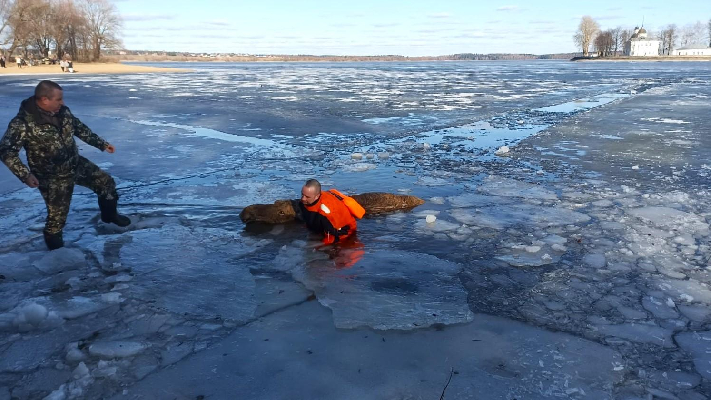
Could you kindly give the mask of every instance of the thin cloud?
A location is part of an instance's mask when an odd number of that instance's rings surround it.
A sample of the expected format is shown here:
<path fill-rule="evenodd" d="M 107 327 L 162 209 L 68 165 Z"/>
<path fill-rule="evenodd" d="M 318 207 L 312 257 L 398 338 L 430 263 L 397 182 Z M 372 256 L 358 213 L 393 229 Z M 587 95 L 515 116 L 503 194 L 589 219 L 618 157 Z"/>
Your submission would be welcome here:
<path fill-rule="evenodd" d="M 437 28 L 423 29 L 419 29 L 414 31 L 415 33 L 426 34 L 433 34 L 444 33 L 454 31 L 457 29 L 446 27 L 443 28 Z"/>
<path fill-rule="evenodd" d="M 492 37 L 492 35 L 481 32 L 472 32 L 468 33 L 463 33 L 452 37 L 459 39 L 474 39 Z"/>
<path fill-rule="evenodd" d="M 507 6 L 503 6 L 496 9 L 496 11 L 502 11 L 507 12 L 516 11 L 520 8 L 516 5 L 505 5 Z"/>
<path fill-rule="evenodd" d="M 440 12 L 442 13 L 437 13 L 428 15 L 428 18 L 437 19 L 444 19 L 451 18 L 451 13 L 445 12 Z"/>
<path fill-rule="evenodd" d="M 198 34 L 194 36 L 196 37 L 206 39 L 228 39 L 232 38 L 232 36 L 227 34 Z"/>
<path fill-rule="evenodd" d="M 604 16 L 596 17 L 593 19 L 600 20 L 614 20 L 623 19 L 627 17 L 616 15 L 607 15 L 609 16 Z"/>
<path fill-rule="evenodd" d="M 232 24 L 229 21 L 225 20 L 211 20 L 209 21 L 205 21 L 204 23 L 209 25 L 218 26 L 228 26 Z"/>
<path fill-rule="evenodd" d="M 380 23 L 376 24 L 371 25 L 376 28 L 384 28 L 395 27 L 401 25 L 398 23 Z"/>
<path fill-rule="evenodd" d="M 166 20 L 172 20 L 176 18 L 176 15 L 172 14 L 126 14 L 121 16 L 124 21 L 145 21 Z"/>

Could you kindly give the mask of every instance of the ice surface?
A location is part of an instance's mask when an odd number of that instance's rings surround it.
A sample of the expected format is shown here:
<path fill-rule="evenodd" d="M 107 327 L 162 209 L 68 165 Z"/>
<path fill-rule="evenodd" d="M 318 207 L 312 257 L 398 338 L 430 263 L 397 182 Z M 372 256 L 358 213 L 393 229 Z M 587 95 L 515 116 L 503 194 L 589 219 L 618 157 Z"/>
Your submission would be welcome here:
<path fill-rule="evenodd" d="M 630 340 L 635 342 L 650 343 L 658 345 L 662 347 L 670 348 L 674 347 L 671 330 L 648 324 L 630 323 L 615 325 L 598 325 L 597 328 L 602 334 L 613 336 Z"/>
<path fill-rule="evenodd" d="M 528 199 L 551 200 L 557 200 L 558 196 L 553 192 L 540 186 L 499 176 L 488 176 L 477 190 L 482 193 L 493 196 L 512 197 L 519 197 Z"/>
<path fill-rule="evenodd" d="M 333 321 L 338 328 L 352 328 L 369 327 L 380 330 L 394 329 L 411 330 L 438 324 L 452 324 L 471 321 L 472 315 L 467 304 L 466 294 L 457 276 L 461 266 L 427 255 L 397 251 L 379 252 L 368 252 L 358 255 L 359 249 L 344 249 L 332 258 L 324 258 L 317 254 L 299 256 L 303 260 L 293 264 L 292 276 L 316 294 L 319 302 L 333 310 Z M 300 251 L 292 248 L 284 248 L 277 264 L 286 265 L 297 257 Z M 347 262 L 355 255 L 363 257 L 351 265 Z"/>
<path fill-rule="evenodd" d="M 96 342 L 89 346 L 88 350 L 91 355 L 104 358 L 122 358 L 134 356 L 144 351 L 148 346 L 142 343 L 125 341 L 118 341 L 114 342 Z"/>
<path fill-rule="evenodd" d="M 514 226 L 525 225 L 542 227 L 561 226 L 588 222 L 590 219 L 589 215 L 559 207 L 548 207 L 544 208 L 522 204 L 519 205 L 504 205 L 478 208 L 474 210 L 466 209 L 456 209 L 451 212 L 452 217 L 463 224 L 487 227 L 495 229 L 503 229 Z"/>
<path fill-rule="evenodd" d="M 311 302 L 290 309 L 270 320 L 259 321 L 233 334 L 220 344 L 177 365 L 148 376 L 129 391 L 150 397 L 162 396 L 168 386 L 170 395 L 179 394 L 188 398 L 216 396 L 230 398 L 292 398 L 295 393 L 306 398 L 376 399 L 397 398 L 438 398 L 451 372 L 453 378 L 446 392 L 446 398 L 528 399 L 563 398 L 598 399 L 611 397 L 610 388 L 622 379 L 625 369 L 621 367 L 619 355 L 602 345 L 561 334 L 538 329 L 501 318 L 476 314 L 470 323 L 439 330 L 425 330 L 416 335 L 406 332 L 359 329 L 344 331 L 334 328 L 330 312 Z M 310 320 L 309 326 L 301 323 L 304 317 Z M 117 394 L 116 400 L 125 397 Z"/>
<path fill-rule="evenodd" d="M 508 146 L 502 146 L 495 151 L 495 155 L 501 156 L 506 154 L 509 153 L 510 149 Z"/>
<path fill-rule="evenodd" d="M 702 217 L 698 215 L 685 212 L 675 209 L 667 207 L 643 207 L 641 208 L 628 210 L 630 214 L 650 222 L 657 226 L 665 228 L 683 228 L 688 233 L 708 233 L 709 227 Z"/>
<path fill-rule="evenodd" d="M 256 251 L 260 244 L 248 240 L 242 241 L 233 233 L 218 229 L 191 229 L 176 225 L 169 225 L 159 229 L 148 229 L 130 232 L 131 241 L 120 248 L 120 257 L 123 265 L 130 268 L 135 279 L 124 292 L 124 296 L 154 301 L 157 306 L 173 312 L 200 315 L 211 315 L 239 321 L 243 321 L 252 317 L 256 306 L 253 298 L 254 282 L 248 268 L 237 266 L 222 268 L 213 268 L 226 259 Z M 201 281 L 209 284 L 196 285 L 195 280 Z M 215 283 L 228 283 L 219 285 Z"/>
<path fill-rule="evenodd" d="M 684 332 L 675 336 L 675 339 L 684 350 L 689 352 L 692 356 L 697 372 L 707 379 L 711 379 L 711 331 L 699 331 L 697 332 Z"/>
<path fill-rule="evenodd" d="M 33 264 L 34 267 L 46 274 L 53 274 L 74 269 L 78 269 L 86 266 L 85 256 L 80 249 L 64 247 L 54 251 L 50 252 Z"/>

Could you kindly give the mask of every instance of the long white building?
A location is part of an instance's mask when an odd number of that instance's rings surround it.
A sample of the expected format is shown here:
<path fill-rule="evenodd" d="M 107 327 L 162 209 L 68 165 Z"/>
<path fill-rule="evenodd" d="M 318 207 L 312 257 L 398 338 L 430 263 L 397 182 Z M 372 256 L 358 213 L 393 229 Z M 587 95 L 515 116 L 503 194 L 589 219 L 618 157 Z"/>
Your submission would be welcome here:
<path fill-rule="evenodd" d="M 659 53 L 661 41 L 657 40 L 651 40 L 647 38 L 647 32 L 642 26 L 642 28 L 636 26 L 634 32 L 630 39 L 625 44 L 624 51 L 624 55 L 634 57 L 638 56 L 641 57 L 650 57 L 659 56 Z"/>
<path fill-rule="evenodd" d="M 683 47 L 673 50 L 673 55 L 678 56 L 691 56 L 689 57 L 698 56 L 711 56 L 711 47 L 707 47 L 703 45 L 693 45 L 691 46 L 687 46 Z"/>

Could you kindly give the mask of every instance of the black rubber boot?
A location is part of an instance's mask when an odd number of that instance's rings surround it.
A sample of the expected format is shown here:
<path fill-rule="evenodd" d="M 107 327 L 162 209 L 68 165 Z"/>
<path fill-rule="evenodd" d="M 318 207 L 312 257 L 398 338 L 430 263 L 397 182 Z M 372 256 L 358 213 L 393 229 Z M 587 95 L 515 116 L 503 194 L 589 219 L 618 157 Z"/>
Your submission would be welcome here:
<path fill-rule="evenodd" d="M 101 212 L 101 220 L 106 223 L 112 223 L 116 225 L 121 227 L 125 227 L 131 224 L 131 220 L 127 217 L 119 214 L 117 210 L 117 199 L 106 199 L 100 197 L 98 200 L 99 207 Z"/>
<path fill-rule="evenodd" d="M 61 230 L 59 233 L 54 234 L 50 234 L 44 233 L 44 239 L 47 246 L 50 251 L 58 249 L 64 246 L 63 237 Z"/>

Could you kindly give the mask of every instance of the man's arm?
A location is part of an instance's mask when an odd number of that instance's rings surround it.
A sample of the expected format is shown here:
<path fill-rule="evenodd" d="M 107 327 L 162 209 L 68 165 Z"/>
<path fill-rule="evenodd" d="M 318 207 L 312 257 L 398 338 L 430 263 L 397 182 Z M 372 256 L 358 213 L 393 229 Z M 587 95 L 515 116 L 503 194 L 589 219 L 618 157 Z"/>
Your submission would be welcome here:
<path fill-rule="evenodd" d="M 22 121 L 18 119 L 13 119 L 10 123 L 6 132 L 0 141 L 0 160 L 9 168 L 11 172 L 23 182 L 31 175 L 28 167 L 24 165 L 19 156 L 19 152 L 25 144 L 26 132 L 26 124 Z"/>
<path fill-rule="evenodd" d="M 72 122 L 74 127 L 74 135 L 86 143 L 103 151 L 108 147 L 109 143 L 105 140 L 96 134 L 87 126 L 67 110 L 68 117 L 72 118 Z"/>

